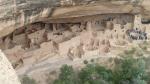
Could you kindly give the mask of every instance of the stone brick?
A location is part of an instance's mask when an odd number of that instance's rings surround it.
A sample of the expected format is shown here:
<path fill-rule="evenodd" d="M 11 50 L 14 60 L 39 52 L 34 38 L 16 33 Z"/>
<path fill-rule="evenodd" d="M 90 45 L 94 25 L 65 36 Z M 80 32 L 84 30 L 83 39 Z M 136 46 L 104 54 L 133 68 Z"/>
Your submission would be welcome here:
<path fill-rule="evenodd" d="M 35 32 L 28 35 L 28 38 L 34 42 L 33 44 L 36 43 L 34 44 L 39 44 L 43 42 L 45 40 L 43 36 L 44 36 L 45 30 L 45 29 L 41 30 Z"/>

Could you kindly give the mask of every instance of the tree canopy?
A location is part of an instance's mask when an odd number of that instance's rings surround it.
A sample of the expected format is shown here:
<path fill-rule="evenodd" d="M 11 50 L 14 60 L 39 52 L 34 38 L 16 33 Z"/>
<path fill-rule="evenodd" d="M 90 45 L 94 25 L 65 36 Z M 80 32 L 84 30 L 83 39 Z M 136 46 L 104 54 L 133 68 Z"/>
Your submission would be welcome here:
<path fill-rule="evenodd" d="M 115 67 L 113 70 L 109 69 L 108 69 L 104 67 L 99 64 L 95 63 L 87 63 L 85 67 L 78 71 L 74 71 L 74 69 L 70 66 L 66 65 L 62 66 L 63 67 L 59 70 L 61 71 L 59 76 L 57 80 L 55 80 L 54 84 L 147 84 L 147 77 L 145 67 L 145 61 L 141 58 L 137 58 L 128 57 L 118 60 L 120 61 L 118 65 L 117 63 Z"/>

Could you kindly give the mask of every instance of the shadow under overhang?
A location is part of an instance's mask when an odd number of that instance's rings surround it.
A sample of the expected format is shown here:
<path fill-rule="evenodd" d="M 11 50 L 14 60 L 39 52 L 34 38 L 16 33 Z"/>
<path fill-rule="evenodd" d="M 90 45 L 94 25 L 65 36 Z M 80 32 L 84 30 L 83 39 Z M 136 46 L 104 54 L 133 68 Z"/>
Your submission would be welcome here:
<path fill-rule="evenodd" d="M 132 15 L 140 13 L 140 7 L 135 7 L 134 6 L 129 4 L 125 5 L 121 5 L 109 4 L 102 4 L 98 5 L 92 5 L 80 6 L 70 7 L 56 8 L 53 12 L 51 17 L 47 18 L 45 18 L 41 19 L 41 22 L 48 23 L 66 23 L 70 22 L 72 23 L 86 21 L 92 20 L 96 20 L 100 19 L 105 15 L 113 15 L 111 16 L 120 15 Z M 138 8 L 138 12 L 137 9 L 135 12 L 135 8 L 136 9 Z"/>

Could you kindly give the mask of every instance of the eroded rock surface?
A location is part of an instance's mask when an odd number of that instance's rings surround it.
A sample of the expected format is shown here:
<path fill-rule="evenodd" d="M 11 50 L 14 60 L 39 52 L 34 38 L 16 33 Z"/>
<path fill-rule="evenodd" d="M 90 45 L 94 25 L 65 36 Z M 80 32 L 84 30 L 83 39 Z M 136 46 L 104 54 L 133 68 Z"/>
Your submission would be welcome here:
<path fill-rule="evenodd" d="M 35 0 L 1 0 L 0 3 L 0 26 L 1 24 L 0 31 L 0 37 L 2 37 L 9 34 L 15 30 L 16 29 L 32 23 L 45 20 L 46 19 L 54 17 L 56 20 L 56 17 L 59 18 L 65 17 L 68 12 L 69 16 L 67 15 L 68 17 L 77 16 L 85 16 L 90 15 L 101 14 L 101 12 L 97 12 L 97 10 L 94 11 L 93 9 L 101 9 L 100 10 L 102 9 L 96 6 L 90 6 L 94 8 L 92 9 L 90 7 L 85 6 L 87 5 L 92 4 L 97 4 L 105 2 L 107 3 L 112 1 L 108 0 L 71 0 Z M 133 12 L 136 12 L 131 10 L 138 9 L 133 7 L 127 6 L 128 7 L 120 11 L 121 12 L 129 10 Z M 124 0 L 126 1 L 115 2 L 115 4 L 125 4 L 129 1 L 128 0 Z M 113 6 L 107 4 L 109 8 L 109 5 L 112 10 L 108 10 L 113 13 L 118 12 L 116 11 L 114 11 Z M 108 8 L 104 6 L 101 7 L 104 8 L 103 12 L 105 12 L 105 7 L 107 12 Z M 115 9 L 116 10 L 120 10 L 121 7 L 114 7 Z M 82 8 L 89 10 L 89 14 L 88 12 L 87 14 L 85 10 L 82 10 Z M 138 11 L 140 10 L 139 8 Z M 117 9 L 115 8 L 119 8 Z M 81 12 L 80 11 L 81 8 Z M 93 12 L 91 12 L 92 10 Z M 80 13 L 78 13 L 79 11 Z M 83 11 L 83 15 L 82 13 Z"/>
<path fill-rule="evenodd" d="M 16 74 L 16 73 L 11 64 L 1 50 L 0 51 L 0 69 L 1 67 L 0 72 L 0 77 L 1 75 L 0 79 L 0 83 L 7 84 L 21 84 Z"/>
<path fill-rule="evenodd" d="M 116 49 L 115 48 L 128 46 L 128 44 L 135 40 L 132 37 L 134 36 L 139 38 L 141 33 L 137 34 L 137 31 L 144 33 L 142 37 L 146 38 L 141 40 L 137 38 L 136 39 L 142 41 L 150 39 L 148 35 L 144 34 L 150 33 L 149 29 L 150 25 L 141 24 L 141 20 L 142 16 L 140 13 L 142 8 L 140 5 L 136 6 L 128 2 L 129 1 L 105 2 L 108 0 L 35 0 L 1 0 L 0 3 L 0 19 L 0 47 L 4 52 L 16 70 L 21 69 L 24 71 L 30 72 L 29 67 L 35 67 L 39 63 L 49 62 L 45 60 L 52 59 L 56 57 L 58 61 L 60 57 L 67 56 L 72 60 L 77 58 L 81 59 L 85 57 L 88 52 L 96 52 L 101 55 L 105 54 L 106 56 Z M 129 31 L 134 31 L 135 29 L 136 34 L 131 35 L 133 33 Z M 39 68 L 37 67 L 32 70 Z"/>

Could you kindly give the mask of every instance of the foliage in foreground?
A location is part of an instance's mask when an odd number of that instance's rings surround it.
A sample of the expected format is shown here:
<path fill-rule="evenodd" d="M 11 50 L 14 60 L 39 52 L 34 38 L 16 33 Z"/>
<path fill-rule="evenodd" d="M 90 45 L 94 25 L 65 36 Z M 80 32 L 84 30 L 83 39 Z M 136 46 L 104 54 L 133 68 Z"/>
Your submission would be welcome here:
<path fill-rule="evenodd" d="M 116 64 L 116 68 L 115 66 L 114 70 L 106 69 L 106 68 L 101 66 L 98 64 L 93 63 L 91 64 L 87 64 L 86 67 L 85 67 L 79 71 L 75 72 L 71 66 L 67 66 L 67 65 L 62 66 L 61 71 L 61 72 L 58 79 L 54 81 L 54 83 L 52 84 L 147 84 L 147 78 L 145 70 L 145 61 L 142 59 L 135 59 L 131 57 L 127 58 L 124 58 L 120 60 L 119 64 Z"/>
<path fill-rule="evenodd" d="M 113 78 L 114 84 L 147 84 L 146 81 L 145 77 L 146 79 L 145 65 L 145 61 L 142 59 L 134 59 L 130 57 L 131 58 L 125 58 L 121 60 L 120 64 L 117 65 L 114 71 L 113 76 L 114 80 Z"/>
<path fill-rule="evenodd" d="M 76 78 L 75 76 L 75 72 L 74 72 L 72 67 L 70 66 L 65 65 L 61 68 L 61 72 L 59 76 L 58 80 L 55 80 L 54 84 L 77 84 L 76 81 L 75 77 Z"/>
<path fill-rule="evenodd" d="M 32 79 L 29 77 L 28 76 L 24 76 L 21 81 L 21 84 L 37 84 L 34 79 Z"/>

